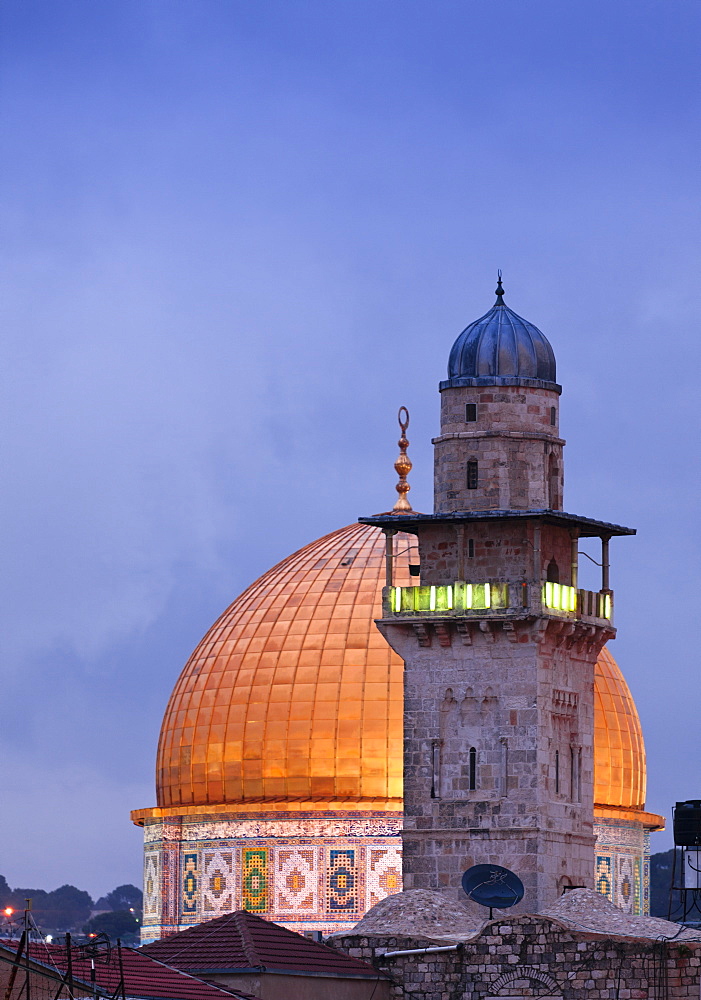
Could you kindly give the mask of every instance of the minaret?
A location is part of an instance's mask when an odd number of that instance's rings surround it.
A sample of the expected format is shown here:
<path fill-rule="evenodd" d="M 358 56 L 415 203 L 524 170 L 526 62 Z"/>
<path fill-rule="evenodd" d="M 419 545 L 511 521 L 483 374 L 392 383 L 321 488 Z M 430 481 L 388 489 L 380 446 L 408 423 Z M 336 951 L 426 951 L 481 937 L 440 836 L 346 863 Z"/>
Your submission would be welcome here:
<path fill-rule="evenodd" d="M 441 427 L 435 445 L 434 514 L 395 513 L 360 519 L 382 527 L 388 536 L 388 580 L 379 628 L 405 663 L 404 762 L 404 888 L 459 890 L 461 873 L 475 863 L 494 863 L 516 870 L 527 890 L 519 910 L 537 911 L 555 900 L 567 886 L 594 886 L 593 789 L 594 664 L 601 647 L 614 636 L 608 553 L 609 538 L 635 532 L 631 529 L 563 512 L 563 441 L 559 436 L 559 395 L 553 350 L 541 331 L 506 307 L 500 274 L 495 306 L 460 334 L 450 353 L 448 379 L 441 383 Z M 398 530 L 418 535 L 421 580 L 413 587 L 392 586 L 392 539 Z M 594 536 L 602 540 L 602 583 L 598 593 L 577 588 L 578 538 Z"/>

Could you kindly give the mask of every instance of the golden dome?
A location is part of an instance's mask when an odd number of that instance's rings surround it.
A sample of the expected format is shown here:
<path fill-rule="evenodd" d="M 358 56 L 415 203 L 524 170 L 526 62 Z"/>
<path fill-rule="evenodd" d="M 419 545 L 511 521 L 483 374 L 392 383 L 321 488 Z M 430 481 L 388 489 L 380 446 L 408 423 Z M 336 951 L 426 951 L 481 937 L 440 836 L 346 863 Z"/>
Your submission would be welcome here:
<path fill-rule="evenodd" d="M 375 627 L 384 579 L 384 537 L 379 529 L 356 524 L 338 530 L 314 542 L 285 559 L 255 582 L 229 607 L 196 648 L 177 683 L 165 714 L 158 751 L 157 788 L 159 806 L 198 805 L 247 801 L 336 799 L 373 800 L 379 809 L 392 799 L 401 810 L 402 762 L 403 664 Z M 398 560 L 400 573 L 408 562 L 406 551 Z"/>
<path fill-rule="evenodd" d="M 367 807 L 402 809 L 402 768 L 403 664 L 372 623 L 380 614 L 384 569 L 384 536 L 378 528 L 356 524 L 337 530 L 294 553 L 258 579 L 224 612 L 195 650 L 177 682 L 166 711 L 159 743 L 157 770 L 158 805 L 162 808 L 191 807 L 260 803 L 329 802 L 367 803 Z M 629 690 L 611 654 L 604 648 L 597 663 L 595 686 L 595 801 L 603 809 L 643 809 L 645 793 L 645 754 L 639 718 Z M 399 584 L 409 583 L 407 549 L 413 540 L 402 534 L 396 566 Z"/>
<path fill-rule="evenodd" d="M 643 810 L 646 796 L 646 774 L 644 742 L 638 714 L 628 686 L 611 653 L 605 647 L 601 652 L 596 663 L 595 678 L 594 750 L 595 754 L 594 779 L 594 802 L 603 806 Z"/>

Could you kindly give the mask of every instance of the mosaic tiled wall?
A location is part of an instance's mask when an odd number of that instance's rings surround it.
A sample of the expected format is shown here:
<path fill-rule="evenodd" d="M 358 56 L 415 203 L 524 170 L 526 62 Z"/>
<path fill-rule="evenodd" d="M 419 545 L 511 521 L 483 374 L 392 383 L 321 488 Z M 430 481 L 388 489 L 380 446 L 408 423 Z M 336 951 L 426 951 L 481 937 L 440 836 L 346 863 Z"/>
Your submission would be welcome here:
<path fill-rule="evenodd" d="M 397 814 L 363 815 L 339 818 L 335 816 L 257 819 L 248 821 L 204 818 L 201 823 L 158 823 L 147 828 L 144 877 L 145 897 L 143 943 L 242 907 L 297 930 L 319 930 L 326 934 L 353 926 L 372 905 L 401 888 L 401 842 Z M 179 867 L 177 880 L 172 879 L 167 862 L 177 852 Z"/>
<path fill-rule="evenodd" d="M 396 814 L 345 816 L 297 816 L 239 819 L 222 816 L 152 824 L 145 828 L 144 902 L 143 942 L 149 941 L 242 907 L 299 931 L 318 930 L 325 934 L 352 927 L 371 906 L 402 888 L 400 820 Z M 640 824 L 600 820 L 597 825 L 596 888 L 629 914 L 649 913 L 649 836 Z"/>
<path fill-rule="evenodd" d="M 619 822 L 600 819 L 594 830 L 597 836 L 596 851 L 596 889 L 627 913 L 638 915 L 649 913 L 649 833 L 639 824 L 631 822 Z"/>

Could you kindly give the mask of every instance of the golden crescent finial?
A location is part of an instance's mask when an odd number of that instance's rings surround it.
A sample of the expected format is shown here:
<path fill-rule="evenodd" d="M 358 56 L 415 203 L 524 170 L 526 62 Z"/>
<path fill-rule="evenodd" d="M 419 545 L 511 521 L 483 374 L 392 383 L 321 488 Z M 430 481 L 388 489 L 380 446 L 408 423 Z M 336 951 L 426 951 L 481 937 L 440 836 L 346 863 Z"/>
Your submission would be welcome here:
<path fill-rule="evenodd" d="M 398 442 L 400 454 L 394 465 L 395 469 L 400 478 L 396 485 L 396 489 L 399 496 L 391 513 L 402 514 L 413 512 L 406 495 L 411 488 L 407 481 L 407 477 L 412 467 L 412 463 L 407 454 L 407 450 L 409 443 L 406 434 L 409 424 L 409 413 L 406 407 L 402 405 L 398 412 L 398 422 L 402 433 Z"/>

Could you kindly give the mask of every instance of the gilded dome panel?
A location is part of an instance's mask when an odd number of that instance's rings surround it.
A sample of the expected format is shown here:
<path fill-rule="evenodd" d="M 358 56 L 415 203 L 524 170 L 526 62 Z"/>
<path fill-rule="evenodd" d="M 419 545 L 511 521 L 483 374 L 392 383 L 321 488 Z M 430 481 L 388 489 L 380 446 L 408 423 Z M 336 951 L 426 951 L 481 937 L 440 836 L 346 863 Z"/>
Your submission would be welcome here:
<path fill-rule="evenodd" d="M 401 799 L 402 749 L 402 664 L 374 626 L 373 619 L 380 604 L 384 573 L 384 536 L 376 529 L 353 524 L 310 544 L 263 575 L 227 609 L 194 651 L 174 690 L 163 722 L 158 757 L 158 800 L 160 806 L 195 805 L 251 800 L 342 798 L 377 800 Z M 399 536 L 397 570 L 408 584 L 408 536 Z"/>
<path fill-rule="evenodd" d="M 196 648 L 176 684 L 164 717 L 158 753 L 157 786 L 159 807 L 212 806 L 225 803 L 340 800 L 402 803 L 402 768 L 403 664 L 372 623 L 379 616 L 384 575 L 384 536 L 378 528 L 355 524 L 329 534 L 288 557 L 256 581 L 225 611 Z M 604 648 L 597 664 L 595 682 L 595 802 L 602 807 L 643 809 L 645 793 L 645 756 L 640 724 L 631 694 L 611 654 Z M 413 536 L 399 535 L 395 544 L 397 582 L 408 585 L 408 550 Z"/>
<path fill-rule="evenodd" d="M 628 686 L 611 653 L 604 647 L 597 661 L 595 675 L 595 712 L 594 742 L 595 746 L 594 789 L 595 804 L 603 806 L 640 809 L 644 807 L 646 791 L 646 772 L 644 743 L 638 714 Z"/>

